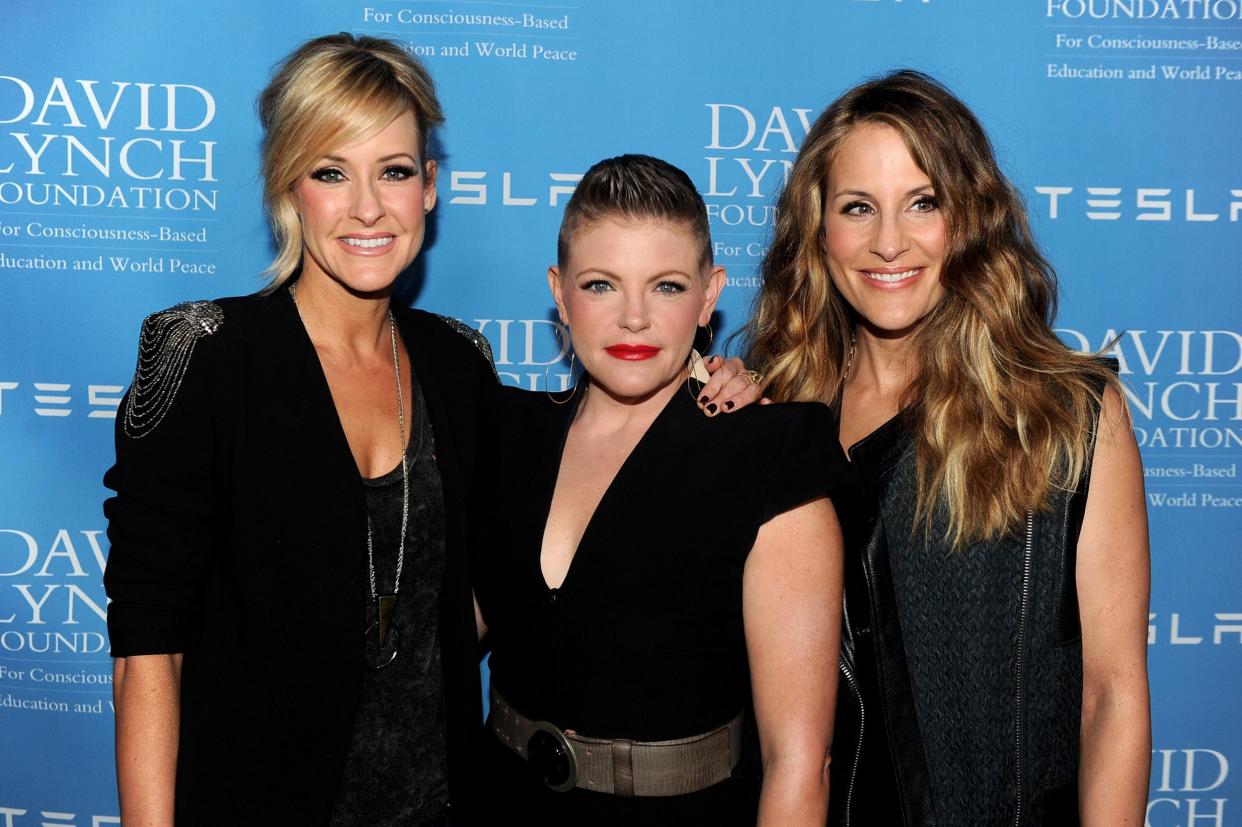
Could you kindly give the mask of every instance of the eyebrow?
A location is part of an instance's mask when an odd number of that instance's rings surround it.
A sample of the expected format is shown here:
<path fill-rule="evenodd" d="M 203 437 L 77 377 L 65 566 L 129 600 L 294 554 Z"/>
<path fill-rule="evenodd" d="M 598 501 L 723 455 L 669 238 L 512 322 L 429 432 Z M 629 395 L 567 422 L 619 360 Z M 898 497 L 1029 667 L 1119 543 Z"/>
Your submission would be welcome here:
<path fill-rule="evenodd" d="M 596 267 L 592 267 L 579 271 L 575 274 L 575 278 L 581 277 L 588 274 L 594 274 L 619 279 L 619 275 L 608 270 Z M 671 276 L 678 276 L 689 279 L 691 277 L 687 274 L 678 270 L 668 270 L 650 276 L 647 280 L 650 283 Z"/>
<path fill-rule="evenodd" d="M 858 190 L 844 190 L 833 194 L 833 200 L 842 196 L 873 197 L 869 192 Z M 904 195 L 907 197 L 927 191 L 934 191 L 934 187 L 931 183 L 911 189 Z"/>
<path fill-rule="evenodd" d="M 405 152 L 394 153 L 377 159 L 377 163 L 383 163 L 400 158 L 407 158 L 417 164 L 417 158 L 412 154 Z M 325 154 L 323 159 L 342 164 L 347 163 L 347 159 L 342 157 L 329 154 Z"/>

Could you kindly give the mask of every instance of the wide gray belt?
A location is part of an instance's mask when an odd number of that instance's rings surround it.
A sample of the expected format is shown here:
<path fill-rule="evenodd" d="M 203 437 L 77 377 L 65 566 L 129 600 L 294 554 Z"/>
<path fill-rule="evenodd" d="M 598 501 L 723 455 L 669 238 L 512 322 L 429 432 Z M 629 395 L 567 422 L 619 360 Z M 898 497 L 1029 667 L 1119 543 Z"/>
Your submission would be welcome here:
<path fill-rule="evenodd" d="M 493 689 L 491 695 L 490 728 L 500 741 L 526 760 L 551 790 L 564 791 L 577 787 L 626 797 L 682 795 L 702 790 L 728 778 L 739 760 L 742 730 L 742 714 L 715 730 L 691 737 L 662 741 L 639 741 L 591 738 L 560 729 L 549 722 L 531 720 L 520 714 Z"/>

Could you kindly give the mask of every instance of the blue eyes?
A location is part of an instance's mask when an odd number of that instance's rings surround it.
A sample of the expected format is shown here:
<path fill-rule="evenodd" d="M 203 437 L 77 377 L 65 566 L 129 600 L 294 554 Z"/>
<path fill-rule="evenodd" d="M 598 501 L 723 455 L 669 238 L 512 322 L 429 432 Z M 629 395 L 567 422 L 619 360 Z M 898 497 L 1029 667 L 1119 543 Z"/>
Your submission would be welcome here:
<path fill-rule="evenodd" d="M 325 167 L 313 171 L 310 175 L 312 179 L 326 183 L 337 183 L 343 180 L 343 174 L 339 169 L 331 167 Z"/>
<path fill-rule="evenodd" d="M 386 167 L 380 173 L 380 180 L 392 182 L 404 181 L 417 176 L 419 171 L 412 165 L 394 164 Z M 345 174 L 339 167 L 329 166 L 316 169 L 310 173 L 310 177 L 314 180 L 329 184 L 342 183 L 345 179 Z"/>
<path fill-rule="evenodd" d="M 606 280 L 599 279 L 586 282 L 579 289 L 592 294 L 603 294 L 615 290 L 613 284 Z M 653 288 L 655 292 L 670 295 L 677 295 L 685 292 L 688 287 L 676 281 L 666 280 L 657 283 Z"/>

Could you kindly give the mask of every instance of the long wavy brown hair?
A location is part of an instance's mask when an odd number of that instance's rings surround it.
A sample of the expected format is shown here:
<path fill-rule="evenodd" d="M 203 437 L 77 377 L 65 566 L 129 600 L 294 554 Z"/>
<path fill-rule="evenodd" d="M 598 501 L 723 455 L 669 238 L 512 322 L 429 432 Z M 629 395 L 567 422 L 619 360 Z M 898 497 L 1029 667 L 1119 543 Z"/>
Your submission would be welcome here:
<path fill-rule="evenodd" d="M 915 526 L 930 527 L 933 512 L 942 506 L 948 513 L 948 540 L 956 549 L 1015 529 L 1029 511 L 1047 509 L 1052 491 L 1074 487 L 1088 466 L 1102 389 L 1116 378 L 1099 358 L 1071 351 L 1055 336 L 1051 325 L 1056 312 L 1056 276 L 1034 242 L 1021 199 L 997 165 L 989 139 L 971 111 L 938 81 L 906 69 L 864 83 L 847 91 L 822 113 L 807 135 L 779 200 L 774 237 L 763 263 L 764 284 L 747 331 L 750 363 L 768 374 L 767 394 L 777 400 L 839 402 L 856 314 L 830 281 L 824 234 L 824 207 L 831 165 L 844 139 L 859 125 L 888 125 L 900 133 L 919 168 L 930 178 L 946 222 L 947 244 L 940 276 L 945 296 L 914 331 L 910 352 L 918 364 L 902 403 L 915 437 L 918 492 Z"/>

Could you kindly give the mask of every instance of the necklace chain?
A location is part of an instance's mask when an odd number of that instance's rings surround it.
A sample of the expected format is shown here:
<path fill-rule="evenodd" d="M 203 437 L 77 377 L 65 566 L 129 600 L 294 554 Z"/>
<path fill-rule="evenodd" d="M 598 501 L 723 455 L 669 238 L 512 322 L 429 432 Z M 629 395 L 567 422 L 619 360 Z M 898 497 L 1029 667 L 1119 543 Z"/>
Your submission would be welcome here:
<path fill-rule="evenodd" d="M 856 333 L 851 330 L 850 345 L 841 381 L 842 387 L 848 380 L 852 369 L 852 365 L 856 349 Z"/>
<path fill-rule="evenodd" d="M 406 534 L 408 526 L 409 506 L 409 489 L 406 428 L 403 393 L 398 352 L 395 318 L 390 307 L 388 311 L 391 344 L 397 392 L 397 409 L 400 440 L 402 475 L 402 516 L 397 564 L 392 592 L 394 596 L 399 593 L 401 576 L 403 569 Z M 373 555 L 372 525 L 368 514 L 368 571 L 371 596 L 373 600 L 377 599 L 376 576 Z"/>
<path fill-rule="evenodd" d="M 402 517 L 396 570 L 392 593 L 394 597 L 399 593 L 401 576 L 403 569 L 406 534 L 408 529 L 409 505 L 409 477 L 404 399 L 397 340 L 395 317 L 390 306 L 388 314 L 391 347 L 396 385 L 397 416 L 399 425 L 402 475 Z M 367 523 L 367 545 L 370 594 L 373 601 L 378 600 L 378 595 L 373 550 L 373 536 L 371 520 L 368 514 Z M 295 282 L 288 287 L 296 309 L 305 327 L 305 320 L 298 302 Z"/>

